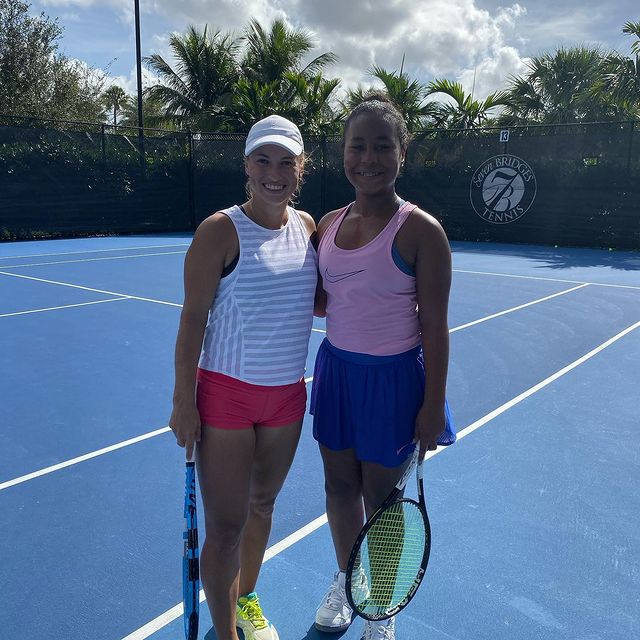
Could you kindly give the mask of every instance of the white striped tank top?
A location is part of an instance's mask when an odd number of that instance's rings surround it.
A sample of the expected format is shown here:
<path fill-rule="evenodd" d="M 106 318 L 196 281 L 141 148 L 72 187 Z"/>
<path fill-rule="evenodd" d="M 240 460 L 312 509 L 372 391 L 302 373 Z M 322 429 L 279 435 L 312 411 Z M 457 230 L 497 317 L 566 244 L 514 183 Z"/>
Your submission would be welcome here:
<path fill-rule="evenodd" d="M 231 273 L 221 279 L 209 313 L 199 365 L 203 369 L 224 374 L 252 384 L 271 386 L 291 384 L 300 380 L 304 374 L 313 317 L 313 306 L 317 276 L 316 253 L 303 220 L 293 208 L 288 207 L 288 220 L 285 226 L 275 230 L 262 227 L 246 216 L 240 207 L 234 206 L 222 211 L 233 221 L 238 236 L 240 249 L 238 263 Z"/>

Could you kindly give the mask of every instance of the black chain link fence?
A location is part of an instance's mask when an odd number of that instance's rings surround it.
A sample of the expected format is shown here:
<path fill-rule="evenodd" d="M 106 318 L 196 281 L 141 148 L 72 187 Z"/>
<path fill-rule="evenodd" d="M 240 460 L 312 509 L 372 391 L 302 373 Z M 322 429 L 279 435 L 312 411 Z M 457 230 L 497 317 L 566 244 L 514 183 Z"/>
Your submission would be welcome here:
<path fill-rule="evenodd" d="M 442 221 L 450 237 L 465 240 L 640 249 L 640 126 L 630 122 L 580 125 L 530 126 L 503 131 L 490 129 L 479 132 L 426 132 L 413 141 L 401 189 Z"/>
<path fill-rule="evenodd" d="M 414 136 L 398 186 L 398 193 L 434 214 L 441 221 L 451 239 L 601 247 L 640 250 L 640 125 L 631 122 L 582 125 L 535 126 L 471 131 L 426 131 Z M 243 201 L 246 192 L 243 159 L 244 135 L 145 130 L 144 138 L 133 128 L 0 117 L 0 239 L 6 240 L 87 235 L 189 231 L 213 211 Z M 308 160 L 298 206 L 317 217 L 352 200 L 354 190 L 343 175 L 340 137 L 306 138 Z"/>

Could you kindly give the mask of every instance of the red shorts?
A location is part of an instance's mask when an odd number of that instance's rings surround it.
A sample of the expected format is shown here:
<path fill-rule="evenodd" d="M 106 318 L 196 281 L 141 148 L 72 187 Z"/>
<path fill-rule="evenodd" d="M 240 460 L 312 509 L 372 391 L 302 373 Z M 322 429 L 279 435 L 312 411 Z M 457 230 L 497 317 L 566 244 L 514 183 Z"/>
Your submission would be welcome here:
<path fill-rule="evenodd" d="M 223 374 L 198 368 L 196 397 L 197 406 L 203 424 L 225 429 L 244 429 L 256 426 L 273 427 L 284 426 L 296 422 L 304 416 L 306 409 L 307 392 L 304 378 L 294 384 L 273 386 L 254 385 Z"/>

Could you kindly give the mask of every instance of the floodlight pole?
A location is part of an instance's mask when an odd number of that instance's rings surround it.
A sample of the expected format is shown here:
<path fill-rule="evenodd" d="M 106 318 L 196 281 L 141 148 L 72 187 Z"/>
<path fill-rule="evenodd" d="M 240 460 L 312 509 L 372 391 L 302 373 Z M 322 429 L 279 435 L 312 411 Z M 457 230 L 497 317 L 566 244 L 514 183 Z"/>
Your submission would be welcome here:
<path fill-rule="evenodd" d="M 137 82 L 137 99 L 138 121 L 138 133 L 140 145 L 141 164 L 144 165 L 144 136 L 142 89 L 142 77 L 141 54 L 140 19 L 139 0 L 134 0 L 135 26 L 136 52 Z"/>

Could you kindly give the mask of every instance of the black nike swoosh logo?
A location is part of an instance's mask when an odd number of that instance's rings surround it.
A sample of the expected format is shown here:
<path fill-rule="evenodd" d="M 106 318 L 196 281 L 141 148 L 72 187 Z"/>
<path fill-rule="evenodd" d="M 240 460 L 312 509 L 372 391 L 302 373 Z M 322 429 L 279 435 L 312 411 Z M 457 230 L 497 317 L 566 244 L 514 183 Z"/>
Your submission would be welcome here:
<path fill-rule="evenodd" d="M 329 274 L 328 269 L 325 269 L 324 277 L 328 282 L 334 283 L 345 279 L 349 277 L 353 276 L 366 270 L 367 269 L 355 270 L 357 271 L 348 272 L 340 274 Z"/>

